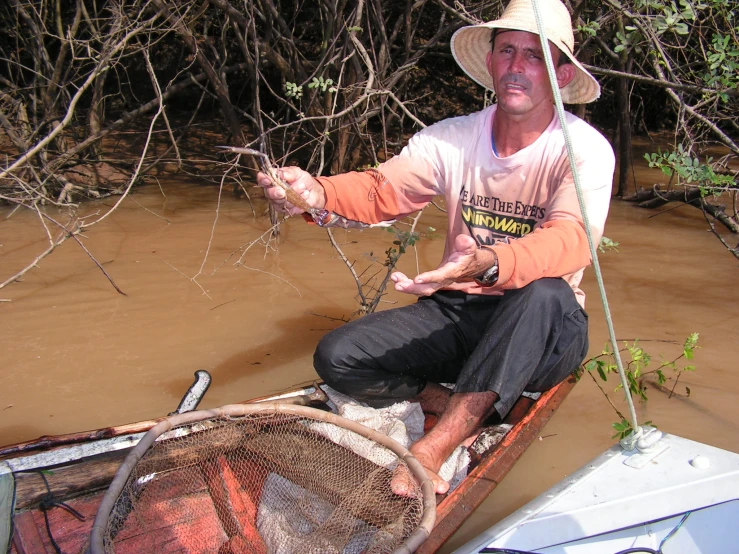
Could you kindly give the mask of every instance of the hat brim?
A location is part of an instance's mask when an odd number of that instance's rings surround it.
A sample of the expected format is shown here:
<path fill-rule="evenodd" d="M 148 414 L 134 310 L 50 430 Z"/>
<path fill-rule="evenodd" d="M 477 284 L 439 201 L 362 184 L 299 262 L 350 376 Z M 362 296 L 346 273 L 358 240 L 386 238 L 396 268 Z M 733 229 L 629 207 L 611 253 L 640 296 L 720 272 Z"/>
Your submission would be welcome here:
<path fill-rule="evenodd" d="M 464 27 L 456 31 L 452 37 L 450 45 L 453 57 L 462 69 L 477 83 L 494 92 L 494 85 L 486 65 L 487 54 L 491 51 L 490 37 L 492 28 L 530 32 L 538 35 L 538 29 L 523 28 L 526 25 L 518 25 L 503 21 L 491 21 L 480 25 Z M 560 41 L 549 38 L 550 42 L 558 47 L 561 52 L 566 55 L 576 69 L 574 79 L 560 90 L 563 102 L 569 104 L 589 103 L 597 99 L 600 95 L 600 86 L 597 81 L 582 65 L 574 56 L 568 47 Z"/>

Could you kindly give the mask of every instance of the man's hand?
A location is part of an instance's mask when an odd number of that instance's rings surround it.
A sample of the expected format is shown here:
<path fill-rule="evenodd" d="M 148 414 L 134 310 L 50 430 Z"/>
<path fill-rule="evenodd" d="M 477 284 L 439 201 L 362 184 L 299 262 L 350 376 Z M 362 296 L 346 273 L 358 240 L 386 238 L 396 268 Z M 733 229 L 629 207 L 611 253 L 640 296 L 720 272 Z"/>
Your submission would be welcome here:
<path fill-rule="evenodd" d="M 320 210 L 325 207 L 326 200 L 324 190 L 320 183 L 307 172 L 298 167 L 292 166 L 276 169 L 277 174 L 312 207 Z M 287 201 L 285 192 L 280 186 L 273 184 L 272 180 L 266 173 L 261 172 L 257 173 L 257 185 L 265 188 L 265 195 L 268 200 L 277 210 L 285 212 L 291 215 L 299 215 L 304 211 Z"/>
<path fill-rule="evenodd" d="M 494 254 L 486 249 L 479 249 L 474 239 L 468 235 L 462 234 L 456 237 L 453 251 L 449 257 L 448 261 L 435 270 L 423 273 L 412 279 L 400 272 L 395 272 L 390 276 L 395 285 L 396 290 L 420 296 L 429 296 L 438 290 L 455 282 L 469 281 L 489 268 L 494 264 Z"/>

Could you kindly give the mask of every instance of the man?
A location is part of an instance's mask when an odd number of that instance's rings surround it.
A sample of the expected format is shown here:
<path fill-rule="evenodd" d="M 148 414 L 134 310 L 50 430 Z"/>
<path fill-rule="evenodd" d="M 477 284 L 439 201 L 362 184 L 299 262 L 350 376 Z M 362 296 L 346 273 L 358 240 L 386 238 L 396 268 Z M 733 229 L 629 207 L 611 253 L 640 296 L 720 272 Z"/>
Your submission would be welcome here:
<path fill-rule="evenodd" d="M 416 134 L 400 154 L 370 171 L 316 179 L 298 168 L 282 168 L 282 176 L 312 207 L 325 208 L 348 219 L 375 225 L 419 210 L 439 194 L 445 195 L 449 216 L 445 253 L 438 268 L 411 278 L 397 271 L 391 277 L 396 290 L 420 296 L 418 303 L 372 314 L 329 332 L 319 343 L 313 362 L 318 373 L 331 387 L 378 408 L 407 398 L 419 401 L 425 411 L 440 414 L 437 424 L 409 449 L 430 473 L 439 494 L 447 491 L 449 485 L 436 475 L 445 459 L 495 412 L 503 419 L 523 391 L 545 391 L 567 377 L 587 354 L 587 316 L 583 310 L 584 296 L 577 286 L 591 258 L 561 128 L 558 121 L 530 0 L 512 0 L 499 20 L 458 30 L 450 44 L 456 61 L 474 80 L 495 92 L 497 104 L 475 114 L 442 121 Z M 614 165 L 613 149 L 596 130 L 569 113 L 567 119 L 594 240 L 600 240 L 608 209 Z M 560 0 L 540 0 L 562 98 L 568 104 L 594 101 L 601 93 L 596 80 L 573 58 L 574 41 L 569 14 Z M 262 173 L 257 179 L 272 203 L 291 214 L 300 212 L 285 201 L 284 191 L 273 187 Z M 454 391 L 436 384 L 455 382 Z"/>

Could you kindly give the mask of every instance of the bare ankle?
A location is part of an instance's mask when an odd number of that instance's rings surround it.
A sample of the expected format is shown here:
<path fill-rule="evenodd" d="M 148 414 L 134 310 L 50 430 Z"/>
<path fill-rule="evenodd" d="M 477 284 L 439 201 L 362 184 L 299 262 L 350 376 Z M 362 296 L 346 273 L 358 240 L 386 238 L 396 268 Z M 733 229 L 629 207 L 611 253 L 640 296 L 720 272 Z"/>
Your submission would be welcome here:
<path fill-rule="evenodd" d="M 441 415 L 447 408 L 452 392 L 450 389 L 436 383 L 429 381 L 424 389 L 416 396 L 414 400 L 420 403 L 423 411 L 430 414 Z"/>

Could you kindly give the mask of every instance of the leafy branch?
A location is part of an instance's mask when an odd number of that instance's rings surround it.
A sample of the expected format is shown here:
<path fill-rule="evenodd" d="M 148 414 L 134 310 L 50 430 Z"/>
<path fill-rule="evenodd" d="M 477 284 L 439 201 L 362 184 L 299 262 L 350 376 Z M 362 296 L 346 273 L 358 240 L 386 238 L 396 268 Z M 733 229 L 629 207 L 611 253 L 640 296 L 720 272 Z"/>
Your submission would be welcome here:
<path fill-rule="evenodd" d="M 682 144 L 678 144 L 677 150 L 669 152 L 663 152 L 659 150 L 655 153 L 648 153 L 644 155 L 651 168 L 658 168 L 667 176 L 677 176 L 679 185 L 695 185 L 699 187 L 702 197 L 711 194 L 717 195 L 732 188 L 737 188 L 734 175 L 717 172 L 712 157 L 707 157 L 703 163 L 698 156 L 694 156 L 688 151 L 683 148 Z"/>
<path fill-rule="evenodd" d="M 654 379 L 661 390 L 666 390 L 669 399 L 675 394 L 675 390 L 681 377 L 686 371 L 691 372 L 695 371 L 695 366 L 691 364 L 683 365 L 678 362 L 682 360 L 688 361 L 693 360 L 699 337 L 699 333 L 692 333 L 685 340 L 682 346 L 682 353 L 670 360 L 662 360 L 658 367 L 649 369 L 653 361 L 652 356 L 641 347 L 637 338 L 631 343 L 626 341 L 623 348 L 618 351 L 622 354 L 628 354 L 630 359 L 624 368 L 629 389 L 629 394 L 632 398 L 636 397 L 642 402 L 648 401 L 645 379 Z M 596 377 L 596 373 L 602 382 L 607 382 L 609 375 L 618 373 L 615 357 L 607 343 L 602 352 L 598 355 L 585 361 L 576 372 L 577 379 L 586 373 L 590 376 L 601 391 L 620 419 L 612 425 L 616 433 L 613 438 L 624 438 L 633 430 L 631 424 L 617 408 L 600 382 Z M 672 369 L 676 375 L 672 388 L 668 390 L 663 386 L 668 379 L 664 369 Z M 685 397 L 689 397 L 691 393 L 690 388 L 686 386 Z M 623 388 L 620 382 L 614 392 Z"/>

